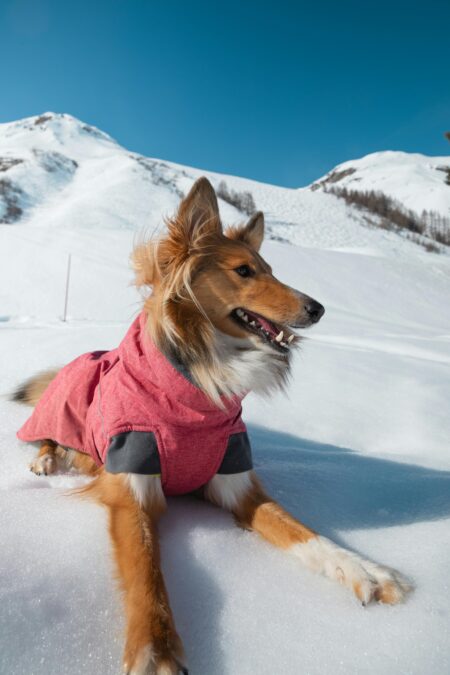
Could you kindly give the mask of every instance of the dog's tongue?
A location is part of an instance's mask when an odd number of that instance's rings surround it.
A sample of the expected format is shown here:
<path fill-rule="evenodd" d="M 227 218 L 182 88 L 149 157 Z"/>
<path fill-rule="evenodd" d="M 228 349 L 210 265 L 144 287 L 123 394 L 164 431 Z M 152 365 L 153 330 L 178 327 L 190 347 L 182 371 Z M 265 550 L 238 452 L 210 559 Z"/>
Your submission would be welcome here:
<path fill-rule="evenodd" d="M 279 331 L 275 324 L 274 324 L 263 317 L 259 315 L 256 314 L 255 317 L 258 322 L 262 325 L 262 327 L 274 337 L 278 335 Z"/>

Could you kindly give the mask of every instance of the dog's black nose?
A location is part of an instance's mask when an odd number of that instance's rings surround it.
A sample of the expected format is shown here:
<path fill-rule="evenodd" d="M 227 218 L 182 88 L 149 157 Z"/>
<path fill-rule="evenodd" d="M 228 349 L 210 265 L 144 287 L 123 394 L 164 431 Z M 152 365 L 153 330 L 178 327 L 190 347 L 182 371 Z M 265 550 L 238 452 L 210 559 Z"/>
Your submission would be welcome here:
<path fill-rule="evenodd" d="M 311 321 L 314 323 L 318 322 L 325 312 L 325 308 L 318 302 L 312 299 L 306 306 L 305 308 L 310 317 Z"/>

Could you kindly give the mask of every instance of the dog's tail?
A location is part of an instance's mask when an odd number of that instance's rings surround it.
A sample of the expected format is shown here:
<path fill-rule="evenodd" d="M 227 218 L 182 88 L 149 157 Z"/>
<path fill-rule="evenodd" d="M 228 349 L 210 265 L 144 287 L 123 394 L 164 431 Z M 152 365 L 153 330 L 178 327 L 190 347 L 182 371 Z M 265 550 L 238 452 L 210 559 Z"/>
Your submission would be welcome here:
<path fill-rule="evenodd" d="M 56 376 L 60 369 L 56 369 L 39 373 L 22 384 L 14 391 L 10 398 L 10 400 L 32 406 L 35 406 L 51 382 Z"/>

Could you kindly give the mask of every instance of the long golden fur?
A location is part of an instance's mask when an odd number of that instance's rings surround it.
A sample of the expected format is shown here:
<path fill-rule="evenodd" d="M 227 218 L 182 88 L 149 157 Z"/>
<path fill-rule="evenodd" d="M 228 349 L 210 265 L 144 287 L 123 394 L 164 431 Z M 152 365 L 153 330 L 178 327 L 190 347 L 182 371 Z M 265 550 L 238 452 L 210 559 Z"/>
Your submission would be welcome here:
<path fill-rule="evenodd" d="M 149 319 L 149 330 L 155 343 L 163 353 L 174 351 L 203 389 L 218 403 L 220 394 L 231 394 L 240 382 L 234 382 L 229 363 L 224 358 L 217 340 L 218 331 L 230 337 L 246 339 L 248 335 L 229 316 L 237 304 L 269 317 L 288 332 L 287 325 L 301 325 L 310 321 L 304 309 L 311 299 L 282 284 L 272 274 L 271 268 L 258 253 L 264 235 L 264 221 L 262 213 L 256 213 L 244 227 L 229 228 L 224 234 L 220 220 L 216 196 L 206 179 L 199 179 L 188 197 L 183 201 L 175 217 L 167 221 L 167 234 L 161 239 L 148 242 L 137 247 L 132 255 L 137 285 L 151 288 L 152 292 L 145 304 Z M 273 353 L 272 359 L 280 362 L 279 377 L 271 382 L 274 387 L 281 386 L 289 370 L 289 354 L 280 357 Z M 247 265 L 255 272 L 250 284 L 235 274 L 235 269 Z"/>
<path fill-rule="evenodd" d="M 292 349 L 300 339 L 292 329 L 307 327 L 320 319 L 323 309 L 319 303 L 279 282 L 259 253 L 264 234 L 264 220 L 261 213 L 255 214 L 246 225 L 223 232 L 215 193 L 209 182 L 203 177 L 197 181 L 173 218 L 168 221 L 166 234 L 160 239 L 141 244 L 132 252 L 137 285 L 150 289 L 144 307 L 148 317 L 148 329 L 156 345 L 166 355 L 174 354 L 209 397 L 220 406 L 220 397 L 252 388 L 263 393 L 284 385 L 288 375 Z M 73 466 L 95 478 L 81 493 L 96 500 L 108 510 L 111 540 L 124 599 L 127 624 L 124 654 L 124 670 L 131 675 L 172 675 L 186 672 L 181 641 L 176 631 L 161 570 L 156 523 L 166 504 L 159 477 L 128 474 L 113 475 L 99 469 L 87 455 L 64 450 L 50 439 L 45 439 L 31 468 L 37 473 L 51 473 L 63 466 Z M 203 497 L 233 513 L 239 525 L 257 532 L 272 544 L 296 555 L 305 565 L 338 581 L 352 590 L 363 604 L 373 600 L 389 603 L 401 601 L 409 587 L 401 575 L 339 548 L 295 519 L 265 493 L 255 472 L 222 476 L 217 475 L 205 486 Z M 47 372 L 29 381 L 16 392 L 14 399 L 34 405 L 57 372 Z"/>

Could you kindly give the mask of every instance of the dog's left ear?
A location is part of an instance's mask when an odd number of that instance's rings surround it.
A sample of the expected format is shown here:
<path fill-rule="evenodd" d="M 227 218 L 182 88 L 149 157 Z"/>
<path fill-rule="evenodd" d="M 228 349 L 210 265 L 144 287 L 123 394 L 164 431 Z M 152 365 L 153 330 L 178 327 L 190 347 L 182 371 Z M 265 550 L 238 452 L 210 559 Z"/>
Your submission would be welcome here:
<path fill-rule="evenodd" d="M 245 225 L 240 227 L 231 227 L 227 229 L 226 236 L 232 239 L 243 242 L 247 244 L 256 251 L 259 251 L 264 238 L 264 216 L 262 212 L 258 211 L 253 214 Z"/>

